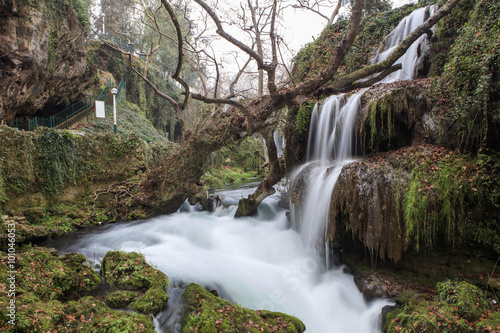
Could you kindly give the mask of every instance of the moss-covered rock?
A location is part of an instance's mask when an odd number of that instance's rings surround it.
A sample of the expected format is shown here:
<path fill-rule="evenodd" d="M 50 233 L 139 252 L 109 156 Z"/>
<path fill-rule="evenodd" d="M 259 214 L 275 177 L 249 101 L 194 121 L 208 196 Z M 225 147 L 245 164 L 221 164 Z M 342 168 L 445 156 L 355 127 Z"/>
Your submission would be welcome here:
<path fill-rule="evenodd" d="M 499 312 L 490 313 L 492 309 L 487 303 L 482 292 L 476 287 L 464 281 L 456 282 L 447 281 L 437 283 L 435 296 L 429 289 L 425 292 L 410 290 L 404 292 L 396 300 L 399 307 L 386 316 L 385 320 L 384 333 L 401 332 L 405 333 L 414 332 L 486 332 L 495 332 L 495 325 L 499 328 L 498 316 Z"/>
<path fill-rule="evenodd" d="M 86 259 L 83 255 L 74 253 L 67 254 L 63 256 L 59 256 L 56 250 L 44 248 L 32 248 L 17 254 L 17 259 L 15 263 L 15 267 L 19 277 L 16 281 L 16 292 L 21 293 L 29 292 L 33 294 L 41 300 L 47 301 L 55 299 L 61 300 L 74 299 L 93 292 L 101 286 L 101 279 L 91 266 L 85 263 Z M 2 264 L 0 268 L 0 280 L 6 281 L 9 269 L 7 265 L 8 259 L 7 254 L 2 254 Z"/>
<path fill-rule="evenodd" d="M 475 326 L 474 325 L 475 332 L 480 333 L 490 333 L 499 332 L 500 330 L 500 312 L 495 312 L 491 314 L 488 317 L 481 321 L 477 322 Z"/>
<path fill-rule="evenodd" d="M 107 283 L 111 286 L 112 290 L 120 290 L 135 291 L 136 295 L 133 300 L 124 305 L 135 311 L 142 313 L 156 315 L 166 304 L 168 300 L 168 295 L 167 293 L 169 281 L 168 277 L 162 272 L 154 268 L 147 263 L 143 255 L 135 252 L 127 253 L 119 251 L 109 251 L 102 260 L 102 268 L 101 272 L 105 278 Z M 130 297 L 131 293 L 120 292 L 122 293 L 113 293 L 107 298 L 112 302 L 124 304 L 124 296 Z M 116 307 L 123 307 L 118 305 Z"/>
<path fill-rule="evenodd" d="M 480 289 L 475 286 L 463 281 L 459 282 L 454 282 L 448 281 L 439 283 L 436 286 L 438 295 L 438 299 L 447 303 L 453 307 L 455 313 L 464 318 L 470 321 L 475 321 L 479 319 L 483 313 L 489 309 L 489 306 L 484 298 L 484 294 Z"/>
<path fill-rule="evenodd" d="M 101 301 L 94 297 L 89 295 L 94 294 L 101 285 L 101 279 L 98 273 L 85 263 L 86 259 L 82 254 L 70 253 L 60 257 L 54 249 L 27 247 L 19 250 L 14 266 L 16 272 L 14 293 L 6 283 L 0 283 L 0 331 L 11 332 L 46 332 L 50 331 L 81 332 L 155 332 L 151 317 L 145 315 L 112 310 Z M 7 282 L 12 275 L 8 255 L 0 252 L 0 280 Z M 14 301 L 15 307 L 15 317 L 11 316 L 10 306 Z"/>
<path fill-rule="evenodd" d="M 253 311 L 231 303 L 212 294 L 197 284 L 190 284 L 186 289 L 182 297 L 184 303 L 184 307 L 181 322 L 181 332 L 286 332 L 290 333 L 301 332 L 305 331 L 305 325 L 298 319 L 292 316 L 277 312 L 265 311 Z"/>
<path fill-rule="evenodd" d="M 406 333 L 415 332 L 422 332 L 437 333 L 446 332 L 465 333 L 469 331 L 468 326 L 466 321 L 453 314 L 451 307 L 444 302 L 435 302 L 423 301 L 417 305 L 411 306 L 406 306 L 399 310 L 396 310 L 396 314 L 392 318 L 388 318 L 384 331 L 389 333 L 396 332 Z"/>
<path fill-rule="evenodd" d="M 150 317 L 142 314 L 111 310 L 102 302 L 92 297 L 84 298 L 77 302 L 72 302 L 68 303 L 65 310 L 70 315 L 65 318 L 70 327 L 70 331 L 89 332 L 107 332 L 137 332 L 150 333 L 155 332 L 154 326 Z"/>
<path fill-rule="evenodd" d="M 155 315 L 160 312 L 167 302 L 169 298 L 165 291 L 164 287 L 157 285 L 147 290 L 145 293 L 130 304 L 129 307 L 133 310 L 141 313 Z"/>
<path fill-rule="evenodd" d="M 127 306 L 132 302 L 134 301 L 134 299 L 138 297 L 139 293 L 135 291 L 120 290 L 118 291 L 112 292 L 107 295 L 106 294 L 105 301 L 106 305 L 113 308 L 123 308 Z"/>
<path fill-rule="evenodd" d="M 154 268 L 147 263 L 143 255 L 135 252 L 127 253 L 120 251 L 108 251 L 102 261 L 102 273 L 105 278 L 107 283 L 116 288 L 127 290 L 131 290 L 148 289 L 154 286 L 167 287 L 169 282 L 168 277 L 162 272 Z"/>

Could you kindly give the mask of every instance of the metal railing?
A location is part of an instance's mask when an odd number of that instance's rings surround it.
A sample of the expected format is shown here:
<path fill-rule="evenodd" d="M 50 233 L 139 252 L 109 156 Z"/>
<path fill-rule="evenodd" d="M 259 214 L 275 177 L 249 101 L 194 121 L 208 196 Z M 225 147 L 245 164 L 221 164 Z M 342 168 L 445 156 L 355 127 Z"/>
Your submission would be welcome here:
<path fill-rule="evenodd" d="M 35 116 L 34 118 L 30 120 L 21 118 L 16 118 L 9 126 L 30 131 L 35 129 L 41 126 L 60 129 L 64 128 L 69 129 L 71 126 L 85 118 L 89 119 L 90 115 L 95 111 L 95 100 L 104 100 L 114 84 L 109 79 L 106 85 L 97 98 L 92 98 L 89 102 L 81 101 L 77 102 L 48 118 Z M 126 84 L 123 78 L 118 86 L 117 96 L 119 95 L 122 89 L 126 88 Z"/>

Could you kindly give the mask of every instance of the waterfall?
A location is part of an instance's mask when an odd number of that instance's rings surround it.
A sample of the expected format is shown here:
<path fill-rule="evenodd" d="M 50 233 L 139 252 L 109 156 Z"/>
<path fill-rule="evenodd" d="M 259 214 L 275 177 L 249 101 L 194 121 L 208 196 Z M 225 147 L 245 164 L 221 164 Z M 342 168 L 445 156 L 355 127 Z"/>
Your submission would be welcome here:
<path fill-rule="evenodd" d="M 305 246 L 316 248 L 320 251 L 326 251 L 327 267 L 329 266 L 328 253 L 331 245 L 326 238 L 325 230 L 327 226 L 331 195 L 343 166 L 355 160 L 357 144 L 354 125 L 355 120 L 361 109 L 361 97 L 366 88 L 348 96 L 343 94 L 330 96 L 321 105 L 317 104 L 313 110 L 310 123 L 307 151 L 307 162 L 292 175 L 292 189 L 299 178 L 307 177 L 306 186 L 300 209 L 292 204 L 292 226 L 301 232 L 302 241 Z M 436 5 L 418 9 L 403 19 L 395 29 L 385 39 L 370 63 L 377 63 L 385 60 L 401 41 L 426 20 L 436 9 Z M 402 63 L 402 69 L 393 73 L 385 78 L 383 83 L 412 79 L 416 77 L 416 72 L 421 63 L 425 51 L 429 43 L 427 35 L 422 35 L 395 64 Z"/>

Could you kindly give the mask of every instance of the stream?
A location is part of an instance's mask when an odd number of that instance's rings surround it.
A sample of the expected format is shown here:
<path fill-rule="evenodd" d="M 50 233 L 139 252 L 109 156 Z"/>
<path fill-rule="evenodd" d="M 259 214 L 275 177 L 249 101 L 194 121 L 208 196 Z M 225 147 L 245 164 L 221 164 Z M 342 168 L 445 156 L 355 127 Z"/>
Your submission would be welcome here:
<path fill-rule="evenodd" d="M 279 196 L 268 197 L 259 207 L 258 217 L 233 218 L 238 200 L 254 191 L 257 183 L 228 187 L 216 191 L 225 198 L 214 213 L 202 212 L 186 204 L 176 213 L 140 221 L 116 223 L 80 231 L 40 245 L 55 248 L 62 253 L 75 252 L 84 254 L 91 262 L 98 263 L 108 250 L 136 251 L 144 254 L 148 261 L 170 277 L 170 304 L 154 319 L 158 332 L 178 332 L 180 328 L 178 312 L 180 308 L 179 299 L 186 284 L 195 282 L 211 289 L 217 289 L 219 295 L 236 303 L 251 309 L 264 309 L 282 312 L 296 316 L 304 322 L 308 332 L 319 333 L 331 332 L 340 333 L 360 332 L 365 333 L 380 332 L 380 316 L 382 308 L 390 303 L 382 299 L 367 304 L 355 285 L 352 276 L 343 272 L 343 267 L 335 267 L 329 270 L 325 269 L 324 259 L 313 250 L 302 245 L 301 235 L 290 227 L 285 210 L 278 207 Z"/>
<path fill-rule="evenodd" d="M 217 193 L 224 198 L 214 213 L 203 212 L 186 204 L 176 213 L 141 221 L 118 223 L 81 231 L 41 245 L 55 248 L 61 253 L 80 252 L 97 265 L 108 250 L 135 251 L 144 254 L 148 261 L 170 277 L 170 298 L 168 306 L 154 319 L 158 332 L 179 332 L 179 311 L 182 306 L 179 299 L 186 285 L 193 282 L 217 291 L 219 295 L 247 308 L 277 311 L 296 316 L 304 322 L 309 333 L 380 333 L 381 308 L 391 303 L 383 299 L 367 303 L 355 285 L 351 275 L 344 273 L 343 267 L 332 267 L 316 249 L 321 249 L 327 241 L 325 231 L 332 190 L 342 167 L 357 156 L 354 129 L 354 121 L 361 108 L 360 97 L 364 89 L 349 96 L 341 95 L 329 97 L 321 106 L 314 107 L 308 141 L 308 163 L 295 172 L 294 178 L 303 171 L 310 174 L 307 183 L 306 196 L 302 214 L 296 214 L 297 207 L 292 207 L 292 222 L 288 221 L 285 210 L 278 207 L 279 195 L 268 197 L 260 204 L 258 217 L 234 218 L 238 200 L 253 193 L 258 184 L 252 183 L 218 189 Z M 436 6 L 418 9 L 403 19 L 390 34 L 372 62 L 379 62 L 386 58 L 393 48 L 435 11 Z M 386 78 L 384 82 L 413 79 L 423 52 L 429 42 L 424 34 L 399 60 L 403 69 Z"/>

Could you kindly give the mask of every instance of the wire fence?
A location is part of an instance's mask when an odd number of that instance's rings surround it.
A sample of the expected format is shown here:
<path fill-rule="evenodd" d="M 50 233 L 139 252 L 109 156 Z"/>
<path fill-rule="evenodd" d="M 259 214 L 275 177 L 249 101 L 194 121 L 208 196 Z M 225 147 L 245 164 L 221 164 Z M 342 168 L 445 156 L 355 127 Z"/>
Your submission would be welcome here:
<path fill-rule="evenodd" d="M 95 112 L 95 100 L 104 101 L 110 90 L 116 84 L 109 80 L 108 80 L 104 88 L 97 98 L 91 98 L 90 101 L 80 101 L 47 118 L 45 117 L 40 117 L 36 116 L 31 119 L 17 117 L 9 126 L 30 131 L 35 129 L 41 126 L 61 129 L 65 128 L 68 129 L 85 118 L 88 120 Z M 121 92 L 124 96 L 126 89 L 126 82 L 122 79 L 117 88 L 117 98 Z"/>

